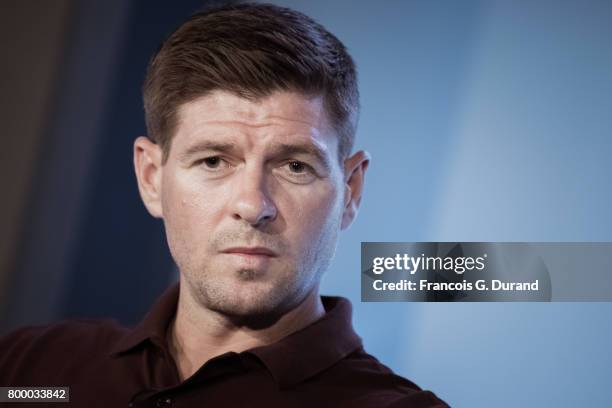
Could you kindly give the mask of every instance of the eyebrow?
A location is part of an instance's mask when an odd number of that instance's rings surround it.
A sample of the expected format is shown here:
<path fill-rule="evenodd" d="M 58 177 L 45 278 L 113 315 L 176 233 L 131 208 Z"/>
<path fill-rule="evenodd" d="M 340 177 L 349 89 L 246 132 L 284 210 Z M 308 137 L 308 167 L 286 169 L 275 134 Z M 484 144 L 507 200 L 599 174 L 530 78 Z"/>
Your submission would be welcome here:
<path fill-rule="evenodd" d="M 331 162 L 323 149 L 313 144 L 299 143 L 294 144 L 278 143 L 273 145 L 273 156 L 292 155 L 306 155 L 314 157 L 327 171 L 331 170 Z M 220 142 L 207 140 L 209 141 L 201 141 L 191 146 L 179 156 L 184 160 L 186 160 L 193 155 L 205 151 L 210 151 L 229 154 L 237 154 L 239 149 L 235 143 Z"/>
<path fill-rule="evenodd" d="M 206 141 L 201 141 L 191 146 L 179 156 L 184 160 L 197 153 L 208 150 L 222 153 L 233 154 L 237 153 L 238 149 L 235 143 L 228 143 L 205 140 Z"/>

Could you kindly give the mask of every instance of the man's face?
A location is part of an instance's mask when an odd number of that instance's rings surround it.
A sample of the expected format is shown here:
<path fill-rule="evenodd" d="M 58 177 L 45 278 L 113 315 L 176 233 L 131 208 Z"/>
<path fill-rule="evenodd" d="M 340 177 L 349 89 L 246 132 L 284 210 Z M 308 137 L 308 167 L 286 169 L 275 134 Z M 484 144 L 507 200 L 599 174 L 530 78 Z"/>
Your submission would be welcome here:
<path fill-rule="evenodd" d="M 253 316 L 286 311 L 298 304 L 315 288 L 333 256 L 349 190 L 345 180 L 345 170 L 337 160 L 338 137 L 329 125 L 321 97 L 309 99 L 300 94 L 278 91 L 258 101 L 251 101 L 223 91 L 217 91 L 181 106 L 178 113 L 178 124 L 168 159 L 161 171 L 161 210 L 170 249 L 188 289 L 197 301 L 204 307 L 233 316 Z"/>

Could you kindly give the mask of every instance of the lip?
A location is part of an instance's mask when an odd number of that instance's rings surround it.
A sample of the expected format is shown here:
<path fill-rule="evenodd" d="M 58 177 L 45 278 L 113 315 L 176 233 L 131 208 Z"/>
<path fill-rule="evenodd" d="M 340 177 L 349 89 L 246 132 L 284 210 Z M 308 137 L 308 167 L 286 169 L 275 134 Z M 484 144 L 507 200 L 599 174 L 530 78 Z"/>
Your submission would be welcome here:
<path fill-rule="evenodd" d="M 234 254 L 255 255 L 271 257 L 275 257 L 278 255 L 270 249 L 263 247 L 234 247 L 232 248 L 225 249 L 221 251 L 223 253 Z"/>

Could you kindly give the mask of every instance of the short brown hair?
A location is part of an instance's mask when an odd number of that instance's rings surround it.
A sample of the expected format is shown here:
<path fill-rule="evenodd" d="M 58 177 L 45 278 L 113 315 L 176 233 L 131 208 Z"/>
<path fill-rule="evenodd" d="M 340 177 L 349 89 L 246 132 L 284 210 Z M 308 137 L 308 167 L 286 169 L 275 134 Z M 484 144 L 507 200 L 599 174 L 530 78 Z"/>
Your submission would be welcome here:
<path fill-rule="evenodd" d="M 176 114 L 179 106 L 215 90 L 223 90 L 253 100 L 266 96 L 277 90 L 297 91 L 307 96 L 323 96 L 330 122 L 339 136 L 339 159 L 341 163 L 351 153 L 359 112 L 359 98 L 355 65 L 344 45 L 321 25 L 306 15 L 287 8 L 269 4 L 244 3 L 219 7 L 194 14 L 168 37 L 149 63 L 143 90 L 146 125 L 149 137 L 163 148 L 164 163 L 168 156 L 177 121 Z"/>

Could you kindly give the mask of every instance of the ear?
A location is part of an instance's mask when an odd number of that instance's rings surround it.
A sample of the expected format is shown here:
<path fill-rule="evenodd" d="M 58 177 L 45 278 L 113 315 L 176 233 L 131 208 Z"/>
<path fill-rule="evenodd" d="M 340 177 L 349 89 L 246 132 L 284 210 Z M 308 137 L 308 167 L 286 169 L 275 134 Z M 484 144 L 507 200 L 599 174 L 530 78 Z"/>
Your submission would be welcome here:
<path fill-rule="evenodd" d="M 162 149 L 148 138 L 141 136 L 136 139 L 134 143 L 134 165 L 138 186 L 139 192 L 145 206 L 151 215 L 156 218 L 162 218 L 161 190 L 162 170 Z"/>
<path fill-rule="evenodd" d="M 344 209 L 341 226 L 341 230 L 348 228 L 356 217 L 362 196 L 365 174 L 370 162 L 370 154 L 364 151 L 359 151 L 352 156 L 346 159 L 344 163 L 345 185 L 345 190 Z"/>

